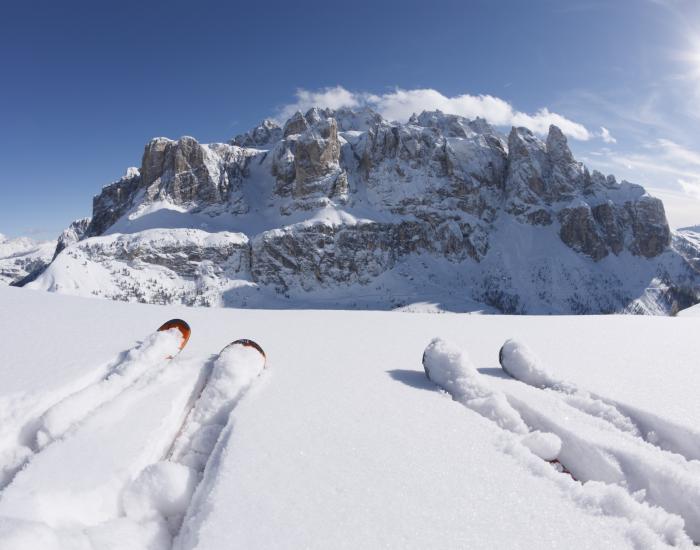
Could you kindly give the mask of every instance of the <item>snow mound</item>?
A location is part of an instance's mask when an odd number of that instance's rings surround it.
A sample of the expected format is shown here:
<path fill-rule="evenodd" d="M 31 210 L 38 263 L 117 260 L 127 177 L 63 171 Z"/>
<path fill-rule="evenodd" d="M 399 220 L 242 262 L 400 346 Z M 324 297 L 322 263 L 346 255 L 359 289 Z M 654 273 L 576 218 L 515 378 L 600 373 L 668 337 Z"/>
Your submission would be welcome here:
<path fill-rule="evenodd" d="M 551 461 L 556 460 L 561 450 L 562 442 L 556 435 L 546 432 L 535 431 L 528 434 L 521 439 L 521 443 L 537 456 L 547 461 Z"/>
<path fill-rule="evenodd" d="M 167 461 L 161 461 L 148 466 L 127 486 L 122 495 L 122 503 L 126 516 L 139 522 L 160 517 L 167 521 L 173 532 L 177 531 L 199 480 L 197 473 L 191 469 L 183 465 Z"/>
<path fill-rule="evenodd" d="M 514 378 L 533 386 L 542 388 L 556 386 L 561 384 L 541 367 L 541 363 L 530 349 L 524 344 L 516 340 L 511 339 L 505 342 L 500 351 L 499 356 L 499 360 L 504 370 Z"/>

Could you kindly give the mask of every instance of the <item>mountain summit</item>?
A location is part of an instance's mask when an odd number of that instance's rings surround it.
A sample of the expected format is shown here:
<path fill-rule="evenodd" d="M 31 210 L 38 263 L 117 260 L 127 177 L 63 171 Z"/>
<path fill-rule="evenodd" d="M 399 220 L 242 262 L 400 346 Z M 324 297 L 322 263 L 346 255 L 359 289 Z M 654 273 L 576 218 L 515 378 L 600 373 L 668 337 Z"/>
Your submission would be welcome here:
<path fill-rule="evenodd" d="M 398 308 L 517 313 L 579 313 L 624 312 L 666 314 L 700 300 L 700 246 L 692 234 L 670 232 L 662 203 L 639 186 L 588 169 L 574 159 L 562 130 L 552 125 L 544 142 L 526 128 L 513 128 L 506 137 L 481 119 L 470 120 L 436 111 L 413 116 L 405 123 L 389 122 L 370 109 L 314 109 L 294 115 L 281 126 L 270 120 L 226 143 L 201 144 L 191 137 L 153 139 L 146 145 L 140 167 L 131 169 L 94 198 L 92 218 L 75 223 L 63 235 L 53 263 L 28 286 L 47 290 L 133 301 L 216 306 Z"/>

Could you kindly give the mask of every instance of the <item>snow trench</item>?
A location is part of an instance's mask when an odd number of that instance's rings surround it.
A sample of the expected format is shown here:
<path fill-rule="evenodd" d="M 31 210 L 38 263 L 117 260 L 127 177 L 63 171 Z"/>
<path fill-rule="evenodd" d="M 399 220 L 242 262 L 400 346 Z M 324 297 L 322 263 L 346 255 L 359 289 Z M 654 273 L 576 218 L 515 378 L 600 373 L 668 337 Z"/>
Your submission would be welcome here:
<path fill-rule="evenodd" d="M 0 403 L 0 411 L 7 408 L 7 414 L 0 414 L 0 490 L 7 486 L 18 472 L 31 460 L 32 456 L 53 441 L 61 437 L 78 424 L 101 405 L 111 400 L 155 366 L 166 361 L 167 357 L 177 355 L 180 339 L 178 331 L 155 332 L 139 345 L 121 354 L 113 361 L 105 366 L 94 369 L 86 377 L 64 387 L 55 390 L 48 395 L 33 399 L 19 398 L 6 403 Z"/>
<path fill-rule="evenodd" d="M 104 550 L 128 548 L 136 550 L 170 550 L 186 514 L 198 516 L 197 504 L 188 512 L 197 488 L 202 500 L 209 484 L 199 484 L 203 476 L 216 477 L 216 464 L 208 475 L 205 471 L 216 444 L 225 445 L 225 438 L 220 438 L 232 410 L 264 368 L 265 359 L 255 348 L 238 345 L 226 347 L 210 367 L 173 361 L 165 367 L 165 357 L 176 353 L 179 340 L 175 334 L 157 333 L 131 352 L 101 380 L 66 397 L 43 414 L 38 422 L 41 444 L 27 465 L 0 495 L 0 550 L 58 549 L 65 550 Z M 118 432 L 130 430 L 130 445 L 119 445 Z M 196 530 L 196 518 L 184 532 L 183 542 Z"/>

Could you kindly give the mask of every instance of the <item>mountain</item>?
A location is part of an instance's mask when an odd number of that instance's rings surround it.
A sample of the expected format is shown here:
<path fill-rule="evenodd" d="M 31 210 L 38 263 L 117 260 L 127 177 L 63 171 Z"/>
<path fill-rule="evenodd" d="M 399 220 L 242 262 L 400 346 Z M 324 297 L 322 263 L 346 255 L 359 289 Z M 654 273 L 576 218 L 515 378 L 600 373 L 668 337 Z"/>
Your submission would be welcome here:
<path fill-rule="evenodd" d="M 0 233 L 0 285 L 6 285 L 18 282 L 35 272 L 45 269 L 52 260 L 56 246 L 56 241 L 36 241 L 27 237 L 22 237 L 10 239 Z"/>
<path fill-rule="evenodd" d="M 395 308 L 518 313 L 593 313 L 622 312 L 667 314 L 700 301 L 700 244 L 685 233 L 671 233 L 661 201 L 647 194 L 643 187 L 589 170 L 574 159 L 562 130 L 552 125 L 544 142 L 526 128 L 513 128 L 507 137 L 481 119 L 469 120 L 437 111 L 420 113 L 405 123 L 389 122 L 370 109 L 316 109 L 295 113 L 282 127 L 270 120 L 226 143 L 201 144 L 191 137 L 153 139 L 146 145 L 139 169 L 131 167 L 121 179 L 107 186 L 94 198 L 92 217 L 71 233 L 49 268 L 27 286 L 53 291 L 141 302 L 215 306 Z"/>

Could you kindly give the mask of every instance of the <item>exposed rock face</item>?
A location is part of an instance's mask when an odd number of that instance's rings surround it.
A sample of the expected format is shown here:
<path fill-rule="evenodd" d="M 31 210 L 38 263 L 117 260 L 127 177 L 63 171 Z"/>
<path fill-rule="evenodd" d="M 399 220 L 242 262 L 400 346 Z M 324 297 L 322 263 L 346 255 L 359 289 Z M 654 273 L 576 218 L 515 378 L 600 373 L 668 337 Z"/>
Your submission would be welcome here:
<path fill-rule="evenodd" d="M 141 176 L 138 168 L 130 167 L 122 178 L 104 187 L 99 195 L 93 197 L 93 214 L 85 236 L 97 236 L 103 233 L 134 206 L 133 201 L 141 185 Z"/>
<path fill-rule="evenodd" d="M 193 138 L 185 136 L 174 142 L 164 138 L 154 139 L 146 146 L 142 161 L 142 176 L 141 187 L 145 189 L 145 198 L 150 201 L 166 200 L 178 205 L 186 206 L 195 205 L 200 208 L 212 205 L 223 205 L 233 197 L 234 211 L 240 213 L 247 211 L 247 207 L 240 193 L 240 181 L 244 167 L 245 155 L 240 148 L 221 144 L 201 145 Z"/>
<path fill-rule="evenodd" d="M 580 203 L 564 209 L 559 214 L 559 220 L 561 225 L 560 236 L 563 242 L 576 251 L 584 253 L 597 261 L 607 256 L 608 252 L 605 239 L 598 226 L 589 205 L 585 203 Z"/>
<path fill-rule="evenodd" d="M 72 222 L 61 234 L 58 238 L 53 258 L 54 258 L 65 248 L 83 239 L 86 235 L 92 218 L 82 218 Z"/>
<path fill-rule="evenodd" d="M 522 221 L 529 221 L 528 217 L 543 209 L 547 212 L 551 206 L 564 201 L 570 201 L 583 191 L 584 177 L 584 170 L 582 165 L 574 160 L 566 141 L 565 137 L 557 127 L 551 126 L 545 144 L 525 128 L 512 128 L 508 140 L 508 166 L 505 184 L 506 192 L 506 210 L 515 215 Z M 543 215 L 539 214 L 535 218 L 542 219 Z"/>
<path fill-rule="evenodd" d="M 267 118 L 258 126 L 252 130 L 244 134 L 237 136 L 229 144 L 241 147 L 262 147 L 278 142 L 282 137 L 282 130 L 277 123 Z"/>
<path fill-rule="evenodd" d="M 682 285 L 684 296 L 700 296 L 700 288 L 685 245 L 683 255 L 674 250 L 662 203 L 646 194 L 643 188 L 585 168 L 574 159 L 564 134 L 553 125 L 544 141 L 525 128 L 513 128 L 507 138 L 481 119 L 471 120 L 435 111 L 412 116 L 406 124 L 387 121 L 369 109 L 314 109 L 295 113 L 282 127 L 270 120 L 226 144 L 199 144 L 194 138 L 154 139 L 145 148 L 140 169 L 130 169 L 124 177 L 104 188 L 94 200 L 93 216 L 82 241 L 67 247 L 57 259 L 78 248 L 88 257 L 94 236 L 147 229 L 147 218 L 167 219 L 167 227 L 209 228 L 218 236 L 233 230 L 247 233 L 234 252 L 198 254 L 195 244 L 152 245 L 152 238 L 102 245 L 92 261 L 104 264 L 110 259 L 130 266 L 130 273 L 164 267 L 176 281 L 199 280 L 208 301 L 241 305 L 239 287 L 293 296 L 330 295 L 334 289 L 383 284 L 397 276 L 418 301 L 427 288 L 476 300 L 507 312 L 604 312 L 628 310 L 659 313 L 670 309 L 671 299 L 649 298 L 646 287 L 667 288 L 669 297 Z M 630 282 L 629 261 L 637 262 L 644 275 Z M 37 285 L 50 286 L 51 268 Z M 194 304 L 190 293 L 172 299 Z M 230 253 L 237 257 L 235 269 L 230 268 Z M 201 269 L 216 275 L 201 279 Z"/>
<path fill-rule="evenodd" d="M 252 274 L 255 281 L 264 285 L 272 285 L 285 292 L 291 287 L 299 287 L 307 291 L 319 286 L 328 288 L 339 284 L 368 283 L 371 279 L 392 268 L 403 257 L 419 251 L 433 251 L 440 246 L 435 234 L 428 225 L 417 222 L 402 222 L 397 224 L 363 223 L 348 226 L 320 223 L 291 227 L 265 232 L 254 239 L 252 246 Z M 460 248 L 461 242 L 455 248 Z"/>
<path fill-rule="evenodd" d="M 292 135 L 297 135 L 302 133 L 306 131 L 309 127 L 309 123 L 303 113 L 298 111 L 285 123 L 283 131 L 283 137 L 286 138 Z M 311 110 L 309 114 L 314 114 Z"/>
<path fill-rule="evenodd" d="M 650 258 L 660 255 L 669 245 L 671 241 L 671 236 L 662 201 L 656 198 L 645 195 L 638 200 L 625 203 L 630 216 L 633 236 L 631 247 L 632 252 Z"/>
<path fill-rule="evenodd" d="M 320 119 L 300 134 L 297 140 L 294 156 L 295 162 L 295 177 L 293 191 L 293 196 L 298 199 L 303 199 L 317 197 L 336 197 L 340 199 L 346 198 L 348 189 L 347 176 L 339 166 L 340 148 L 335 118 Z"/>

